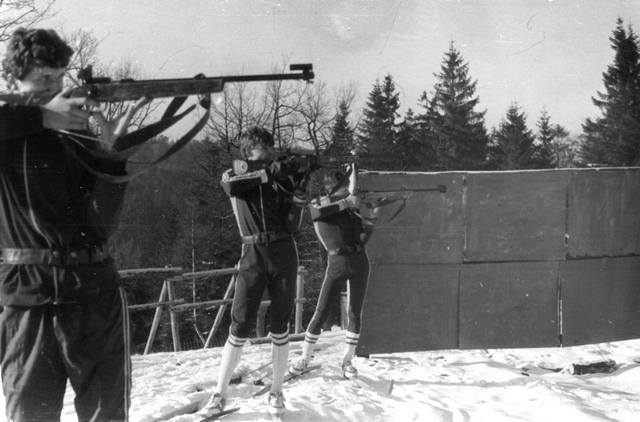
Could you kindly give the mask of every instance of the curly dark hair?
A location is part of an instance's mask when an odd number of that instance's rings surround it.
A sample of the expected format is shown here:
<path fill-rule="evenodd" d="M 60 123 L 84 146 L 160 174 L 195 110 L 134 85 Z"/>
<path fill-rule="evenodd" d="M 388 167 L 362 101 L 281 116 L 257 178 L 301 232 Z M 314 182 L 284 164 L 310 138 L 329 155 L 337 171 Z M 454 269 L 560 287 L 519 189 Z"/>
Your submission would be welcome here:
<path fill-rule="evenodd" d="M 261 127 L 254 126 L 245 131 L 241 134 L 239 142 L 240 146 L 240 150 L 242 157 L 246 159 L 250 156 L 250 152 L 255 146 L 260 145 L 264 147 L 274 147 L 274 139 L 272 134 L 268 130 Z"/>
<path fill-rule="evenodd" d="M 40 29 L 27 29 L 22 27 L 15 30 L 8 42 L 6 55 L 4 60 L 2 61 L 3 75 L 6 78 L 10 75 L 19 80 L 23 80 L 28 75 L 36 68 L 40 67 L 61 68 L 66 68 L 68 65 L 74 52 L 72 48 L 67 45 L 54 30 Z"/>

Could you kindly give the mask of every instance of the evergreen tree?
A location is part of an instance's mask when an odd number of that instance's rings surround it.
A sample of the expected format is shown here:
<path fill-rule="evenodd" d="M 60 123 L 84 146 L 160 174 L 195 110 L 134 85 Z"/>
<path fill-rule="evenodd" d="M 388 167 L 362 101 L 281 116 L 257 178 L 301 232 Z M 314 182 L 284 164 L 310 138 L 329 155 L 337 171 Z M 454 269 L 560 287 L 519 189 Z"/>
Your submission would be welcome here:
<path fill-rule="evenodd" d="M 492 135 L 493 141 L 490 151 L 491 160 L 494 167 L 499 170 L 509 170 L 530 169 L 535 167 L 535 154 L 536 148 L 534 143 L 535 138 L 531 131 L 526 127 L 526 117 L 523 111 L 522 113 L 517 104 L 512 104 L 507 111 L 506 117 L 502 119 L 498 129 L 494 131 Z"/>
<path fill-rule="evenodd" d="M 334 124 L 332 128 L 332 132 L 329 149 L 328 147 L 325 153 L 329 154 L 342 155 L 347 154 L 355 149 L 355 132 L 349 122 L 349 116 L 350 112 L 348 102 L 343 100 L 339 105 Z"/>
<path fill-rule="evenodd" d="M 469 64 L 464 62 L 461 55 L 452 42 L 449 49 L 445 54 L 441 67 L 441 73 L 433 75 L 439 80 L 434 87 L 434 92 L 430 102 L 424 92 L 421 98 L 422 105 L 426 110 L 425 114 L 420 117 L 427 130 L 425 134 L 428 138 L 427 142 L 432 142 L 435 146 L 438 155 L 439 165 L 446 170 L 470 170 L 482 168 L 486 161 L 488 138 L 485 126 L 484 117 L 487 111 L 479 112 L 474 111 L 479 103 L 479 97 L 475 96 L 477 81 L 472 81 L 469 75 Z"/>
<path fill-rule="evenodd" d="M 396 170 L 411 171 L 430 171 L 434 170 L 437 164 L 437 157 L 434 150 L 426 143 L 421 124 L 412 109 L 408 109 L 404 119 L 398 126 L 397 136 L 393 156 L 398 159 L 399 168 Z"/>
<path fill-rule="evenodd" d="M 617 26 L 610 38 L 612 48 L 615 52 L 614 61 L 603 74 L 604 92 L 597 92 L 597 98 L 592 97 L 593 104 L 600 109 L 602 116 L 593 120 L 587 119 L 583 125 L 582 147 L 581 152 L 583 159 L 588 163 L 593 164 L 615 166 L 635 166 L 640 165 L 640 50 L 638 38 L 630 26 L 625 30 L 623 19 L 618 18 Z"/>
<path fill-rule="evenodd" d="M 364 152 L 370 155 L 385 155 L 390 156 L 393 152 L 396 135 L 397 126 L 395 122 L 399 115 L 397 111 L 399 108 L 399 94 L 395 92 L 395 84 L 391 75 L 386 75 L 382 83 L 377 79 L 368 98 L 364 112 L 363 120 L 359 127 L 358 144 L 358 152 Z M 382 160 L 373 163 L 377 170 L 386 170 L 389 165 L 389 160 Z"/>
<path fill-rule="evenodd" d="M 537 168 L 554 168 L 557 164 L 554 159 L 554 145 L 556 130 L 550 123 L 550 117 L 545 109 L 543 109 L 541 116 L 537 122 L 538 130 L 537 138 L 539 142 L 537 146 L 536 155 L 535 159 Z"/>

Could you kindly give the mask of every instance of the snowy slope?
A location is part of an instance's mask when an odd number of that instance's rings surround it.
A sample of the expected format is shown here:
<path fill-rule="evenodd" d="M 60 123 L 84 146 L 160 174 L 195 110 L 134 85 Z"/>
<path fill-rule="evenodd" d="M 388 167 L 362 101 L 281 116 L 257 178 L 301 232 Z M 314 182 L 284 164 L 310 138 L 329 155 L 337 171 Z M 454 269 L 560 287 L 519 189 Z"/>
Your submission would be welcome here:
<path fill-rule="evenodd" d="M 633 359 L 640 356 L 640 340 L 566 348 L 558 348 L 446 351 L 376 355 L 369 359 L 357 358 L 355 363 L 368 387 L 363 388 L 343 379 L 331 366 L 337 367 L 343 351 L 344 331 L 335 331 L 323 334 L 317 346 L 313 363 L 322 363 L 322 368 L 286 385 L 284 390 L 288 411 L 285 421 L 492 421 L 626 421 L 640 421 L 640 366 Z M 147 422 L 163 420 L 174 422 L 192 422 L 201 420 L 196 414 L 177 414 L 194 410 L 199 403 L 206 401 L 215 383 L 221 348 L 173 353 L 163 353 L 133 357 L 134 379 L 131 415 L 131 422 Z M 252 393 L 260 389 L 252 383 L 267 371 L 263 370 L 244 377 L 241 383 L 232 386 L 229 406 L 241 405 L 241 411 L 225 417 L 224 421 L 267 421 L 264 396 L 252 399 Z M 602 358 L 614 359 L 617 364 L 615 371 L 608 374 L 600 373 L 577 376 L 540 369 L 537 364 L 545 362 L 561 367 L 580 359 L 591 360 Z M 270 360 L 270 344 L 247 345 L 237 372 L 244 374 Z M 62 422 L 77 421 L 73 407 L 73 393 L 67 392 Z M 292 343 L 292 358 L 297 356 L 302 343 Z M 388 395 L 388 379 L 393 379 L 393 391 Z"/>

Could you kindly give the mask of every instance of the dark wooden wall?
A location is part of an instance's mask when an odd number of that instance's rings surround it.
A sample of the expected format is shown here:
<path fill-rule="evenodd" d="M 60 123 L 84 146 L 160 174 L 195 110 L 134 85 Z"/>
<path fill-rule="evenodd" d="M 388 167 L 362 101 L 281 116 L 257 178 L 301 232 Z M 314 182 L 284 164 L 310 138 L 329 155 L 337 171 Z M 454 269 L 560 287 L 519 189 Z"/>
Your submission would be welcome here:
<path fill-rule="evenodd" d="M 447 349 L 504 348 L 566 346 L 640 338 L 640 168 L 619 169 L 581 169 L 509 172 L 427 173 L 365 173 L 360 180 L 361 188 L 370 190 L 417 189 L 446 184 L 447 192 L 413 192 L 405 207 L 395 219 L 388 221 L 399 206 L 399 202 L 381 209 L 378 225 L 368 248 L 372 269 L 363 317 L 363 325 L 357 353 L 362 354 Z"/>

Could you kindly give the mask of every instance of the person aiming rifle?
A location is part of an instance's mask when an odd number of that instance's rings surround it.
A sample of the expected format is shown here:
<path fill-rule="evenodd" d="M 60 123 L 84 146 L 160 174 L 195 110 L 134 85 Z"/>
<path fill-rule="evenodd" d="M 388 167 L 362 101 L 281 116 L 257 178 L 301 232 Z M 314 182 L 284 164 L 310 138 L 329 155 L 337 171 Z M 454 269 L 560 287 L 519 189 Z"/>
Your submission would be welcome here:
<path fill-rule="evenodd" d="M 376 223 L 378 208 L 370 208 L 361 203 L 356 186 L 357 170 L 355 164 L 350 164 L 347 171 L 333 170 L 327 173 L 324 178 L 324 189 L 327 195 L 311 202 L 310 211 L 316 233 L 328 254 L 328 263 L 314 315 L 306 330 L 301 357 L 288 369 L 291 373 L 299 375 L 305 371 L 310 361 L 313 347 L 320 337 L 322 327 L 331 312 L 331 305 L 337 301 L 347 282 L 349 286 L 348 324 L 345 349 L 340 365 L 344 377 L 349 379 L 357 377 L 357 370 L 352 363 L 361 330 L 361 319 L 370 271 L 370 265 L 365 246 L 371 237 Z"/>
<path fill-rule="evenodd" d="M 126 187 L 126 160 L 113 153 L 114 144 L 125 134 L 132 118 L 149 100 L 143 97 L 127 111 L 109 121 L 97 110 L 99 102 L 88 97 L 69 98 L 70 89 L 63 89 L 64 72 L 74 51 L 52 30 L 18 28 L 8 41 L 6 56 L 2 62 L 3 74 L 9 85 L 24 95 L 51 93 L 51 100 L 41 105 L 0 104 L 0 243 L 3 259 L 0 269 L 0 299 L 4 308 L 0 316 L 0 355 L 7 419 L 14 422 L 60 420 L 67 380 L 75 391 L 75 407 L 79 421 L 127 421 L 130 403 L 131 372 L 127 302 L 113 258 L 109 254 L 107 242 L 117 226 Z M 96 118 L 101 130 L 99 139 L 87 131 L 89 116 Z"/>
<path fill-rule="evenodd" d="M 205 416 L 214 415 L 223 411 L 227 401 L 229 383 L 233 372 L 240 360 L 242 350 L 255 324 L 263 293 L 267 288 L 271 302 L 270 323 L 270 335 L 272 342 L 273 380 L 268 398 L 268 412 L 275 415 L 284 414 L 285 408 L 282 387 L 289 357 L 289 323 L 293 312 L 298 268 L 298 251 L 292 234 L 299 229 L 306 197 L 304 180 L 306 172 L 298 166 L 289 166 L 274 158 L 274 140 L 272 134 L 264 128 L 253 127 L 240 136 L 240 148 L 243 159 L 248 163 L 249 171 L 228 170 L 223 174 L 221 185 L 230 198 L 236 218 L 242 242 L 242 253 L 239 263 L 234 297 L 231 312 L 232 321 L 222 354 L 217 385 L 209 400 L 200 412 Z"/>

